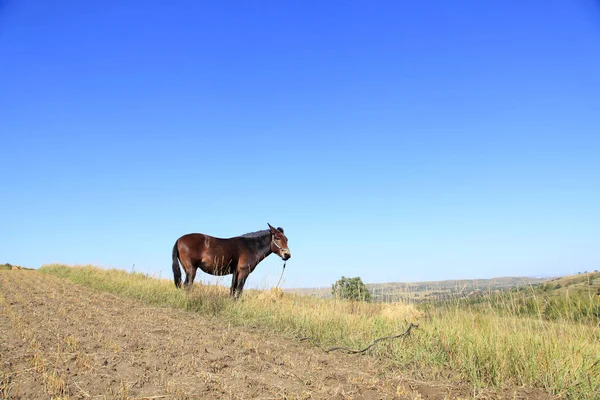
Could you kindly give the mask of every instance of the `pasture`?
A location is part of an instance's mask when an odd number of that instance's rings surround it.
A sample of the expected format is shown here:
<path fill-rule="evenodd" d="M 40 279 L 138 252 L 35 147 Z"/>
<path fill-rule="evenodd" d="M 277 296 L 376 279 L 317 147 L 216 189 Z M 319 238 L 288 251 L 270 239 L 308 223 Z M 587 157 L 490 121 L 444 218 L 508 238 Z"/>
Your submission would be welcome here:
<path fill-rule="evenodd" d="M 171 280 L 158 280 L 143 274 L 86 267 L 51 265 L 36 271 L 0 271 L 0 320 L 2 335 L 0 394 L 6 398 L 25 398 L 179 398 L 389 398 L 412 399 L 520 398 L 541 399 L 554 398 L 587 399 L 600 397 L 600 328 L 593 314 L 579 320 L 558 307 L 551 319 L 540 309 L 538 313 L 522 313 L 519 307 L 510 307 L 522 298 L 534 296 L 543 305 L 543 290 L 517 291 L 510 297 L 484 297 L 473 303 L 462 299 L 442 304 L 418 306 L 404 303 L 357 303 L 300 296 L 279 291 L 246 291 L 240 301 L 233 301 L 225 287 L 197 284 L 189 291 L 175 289 Z M 373 339 L 403 332 L 411 321 L 420 325 L 404 340 L 382 341 L 365 355 L 348 355 L 341 352 L 324 353 L 323 348 L 340 345 L 356 349 L 367 346 Z M 594 295 L 592 279 L 586 304 L 578 300 L 579 310 L 597 308 L 600 296 Z M 310 337 L 313 342 L 300 342 L 299 337 Z"/>

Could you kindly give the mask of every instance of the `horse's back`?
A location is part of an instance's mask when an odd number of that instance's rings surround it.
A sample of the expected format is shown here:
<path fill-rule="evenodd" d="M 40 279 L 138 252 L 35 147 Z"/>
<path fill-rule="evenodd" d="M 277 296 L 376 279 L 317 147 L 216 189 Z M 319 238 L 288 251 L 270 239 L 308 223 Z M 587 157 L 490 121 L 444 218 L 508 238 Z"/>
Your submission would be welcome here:
<path fill-rule="evenodd" d="M 238 243 L 239 238 L 236 237 L 227 239 L 215 237 L 199 233 L 190 233 L 182 236 L 178 239 L 177 244 L 180 254 L 183 250 L 189 252 L 193 257 L 202 258 L 206 258 L 206 256 L 229 257 L 233 257 Z"/>
<path fill-rule="evenodd" d="M 193 253 L 205 251 L 204 250 L 206 246 L 205 244 L 207 240 L 207 235 L 202 234 L 198 233 L 190 233 L 182 236 L 177 240 L 176 245 L 180 254 L 185 253 Z"/>
<path fill-rule="evenodd" d="M 178 240 L 178 242 L 184 241 L 185 242 L 204 240 L 204 238 L 209 235 L 207 235 L 199 233 L 189 233 L 181 236 Z"/>

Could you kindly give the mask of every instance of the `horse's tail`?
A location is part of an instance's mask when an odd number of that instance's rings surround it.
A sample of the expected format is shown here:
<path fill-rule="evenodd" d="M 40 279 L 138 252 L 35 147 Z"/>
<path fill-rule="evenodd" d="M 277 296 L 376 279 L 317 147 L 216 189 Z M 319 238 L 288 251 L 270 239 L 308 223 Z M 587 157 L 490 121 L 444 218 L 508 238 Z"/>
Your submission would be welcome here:
<path fill-rule="evenodd" d="M 181 287 L 181 271 L 179 263 L 178 241 L 176 241 L 173 247 L 172 254 L 172 268 L 174 276 L 174 282 L 176 287 L 179 288 Z"/>

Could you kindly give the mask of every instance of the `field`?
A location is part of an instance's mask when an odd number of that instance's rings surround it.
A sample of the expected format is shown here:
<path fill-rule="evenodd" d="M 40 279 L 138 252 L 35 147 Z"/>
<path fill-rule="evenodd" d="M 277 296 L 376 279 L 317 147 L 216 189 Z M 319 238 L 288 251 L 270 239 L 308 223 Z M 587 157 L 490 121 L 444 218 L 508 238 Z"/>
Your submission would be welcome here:
<path fill-rule="evenodd" d="M 395 282 L 375 284 L 371 283 L 366 285 L 374 301 L 389 302 L 402 301 L 412 303 L 447 300 L 483 293 L 496 292 L 520 286 L 526 286 L 538 284 L 547 280 L 543 278 L 519 277 L 499 277 L 501 278 L 483 279 L 455 280 L 417 282 Z M 331 287 L 319 288 L 290 289 L 289 292 L 321 298 L 332 298 Z"/>
<path fill-rule="evenodd" d="M 175 290 L 171 281 L 153 279 L 143 274 L 84 267 L 47 266 L 37 271 L 12 270 L 0 271 L 0 398 L 246 398 L 433 399 L 560 398 L 587 399 L 600 397 L 600 329 L 595 311 L 600 297 L 592 293 L 597 281 L 573 282 L 572 287 L 586 286 L 578 300 L 556 308 L 549 315 L 542 310 L 541 288 L 507 294 L 513 297 L 464 301 L 418 308 L 407 303 L 371 304 L 318 299 L 274 291 L 247 291 L 240 302 L 232 302 L 221 287 L 196 285 L 192 291 Z M 381 342 L 365 355 L 350 355 L 340 351 L 325 353 L 322 348 L 340 345 L 356 349 L 364 347 L 376 338 L 403 332 L 411 321 L 420 325 L 408 338 Z M 521 315 L 517 304 L 533 301 L 539 312 L 533 315 Z M 557 299 L 564 295 L 553 291 L 566 287 L 553 282 L 551 288 Z M 585 318 L 575 319 L 576 311 L 588 310 Z M 299 341 L 307 335 L 313 341 Z"/>
<path fill-rule="evenodd" d="M 415 397 L 419 393 L 450 393 L 454 389 L 424 383 L 405 377 L 401 370 L 388 369 L 390 363 L 378 362 L 376 358 L 352 357 L 342 354 L 326 354 L 311 344 L 288 338 L 257 328 L 236 326 L 209 316 L 177 309 L 154 306 L 76 285 L 66 280 L 33 271 L 1 271 L 0 276 L 0 290 L 1 371 L 0 398 L 121 398 L 266 398 L 393 398 L 398 393 Z"/>

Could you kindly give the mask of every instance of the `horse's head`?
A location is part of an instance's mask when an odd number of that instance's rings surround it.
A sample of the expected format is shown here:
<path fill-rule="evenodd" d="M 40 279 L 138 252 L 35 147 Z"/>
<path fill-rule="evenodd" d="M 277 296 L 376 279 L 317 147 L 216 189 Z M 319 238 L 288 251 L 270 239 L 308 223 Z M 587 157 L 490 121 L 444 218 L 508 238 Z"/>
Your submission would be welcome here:
<path fill-rule="evenodd" d="M 271 234 L 271 243 L 270 245 L 271 251 L 279 255 L 283 260 L 287 260 L 291 257 L 291 253 L 288 246 L 288 240 L 284 233 L 283 229 L 279 227 L 275 228 L 269 224 L 268 224 Z"/>

